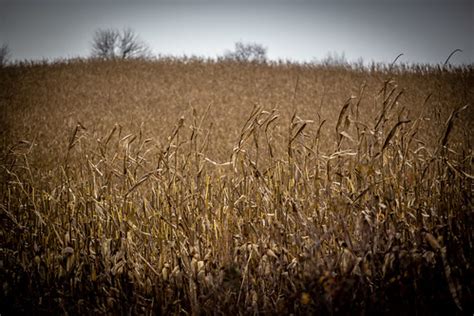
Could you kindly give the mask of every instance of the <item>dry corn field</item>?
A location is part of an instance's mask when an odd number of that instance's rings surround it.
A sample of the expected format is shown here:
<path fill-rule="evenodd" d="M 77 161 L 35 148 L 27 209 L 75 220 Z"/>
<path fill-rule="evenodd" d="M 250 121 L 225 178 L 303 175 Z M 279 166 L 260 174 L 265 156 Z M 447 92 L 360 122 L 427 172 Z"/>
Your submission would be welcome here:
<path fill-rule="evenodd" d="M 473 314 L 474 274 L 473 185 L 474 73 L 472 66 L 378 66 L 371 69 L 353 67 L 282 63 L 259 64 L 170 58 L 151 61 L 138 60 L 126 61 L 75 60 L 45 64 L 23 63 L 0 69 L 0 170 L 1 314 L 266 314 Z"/>

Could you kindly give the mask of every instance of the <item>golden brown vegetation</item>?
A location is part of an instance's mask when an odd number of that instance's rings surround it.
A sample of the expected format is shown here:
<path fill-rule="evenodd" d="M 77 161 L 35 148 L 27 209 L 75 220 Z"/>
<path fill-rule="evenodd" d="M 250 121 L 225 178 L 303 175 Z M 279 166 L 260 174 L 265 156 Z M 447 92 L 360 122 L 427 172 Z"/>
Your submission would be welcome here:
<path fill-rule="evenodd" d="M 286 64 L 260 64 L 167 59 L 155 61 L 78 61 L 10 66 L 0 70 L 1 141 L 0 182 L 2 312 L 98 314 L 190 313 L 194 314 L 323 313 L 333 314 L 470 312 L 473 308 L 473 156 L 472 149 L 474 73 L 472 68 L 409 67 L 354 69 L 343 67 Z"/>

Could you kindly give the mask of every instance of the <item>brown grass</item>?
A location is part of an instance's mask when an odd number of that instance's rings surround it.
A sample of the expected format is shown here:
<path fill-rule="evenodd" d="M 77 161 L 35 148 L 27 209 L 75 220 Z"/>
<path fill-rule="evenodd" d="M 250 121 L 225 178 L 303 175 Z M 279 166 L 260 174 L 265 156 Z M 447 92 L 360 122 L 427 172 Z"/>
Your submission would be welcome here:
<path fill-rule="evenodd" d="M 295 64 L 252 64 L 169 59 L 154 61 L 107 61 L 80 60 L 51 64 L 23 64 L 0 69 L 1 151 L 1 311 L 18 313 L 129 314 L 173 313 L 210 314 L 285 314 L 444 313 L 468 313 L 473 311 L 473 158 L 472 147 L 474 79 L 473 67 L 376 67 L 370 70 Z"/>

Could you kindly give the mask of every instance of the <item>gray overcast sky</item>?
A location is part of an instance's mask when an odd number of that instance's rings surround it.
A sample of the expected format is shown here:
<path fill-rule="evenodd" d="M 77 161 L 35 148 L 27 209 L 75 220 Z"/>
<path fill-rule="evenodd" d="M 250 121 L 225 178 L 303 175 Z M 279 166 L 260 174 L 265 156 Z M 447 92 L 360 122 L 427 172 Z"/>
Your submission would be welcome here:
<path fill-rule="evenodd" d="M 309 61 L 324 58 L 329 52 L 344 53 L 349 60 L 357 60 L 360 56 L 366 61 L 390 62 L 400 53 L 404 53 L 402 61 L 442 63 L 453 49 L 460 48 L 463 52 L 452 57 L 452 63 L 474 63 L 474 2 L 469 0 L 360 0 L 307 1 L 301 0 L 208 1 L 200 0 L 153 1 L 63 0 L 0 0 L 0 43 L 7 43 L 11 50 L 13 59 L 32 59 L 89 56 L 91 37 L 97 28 L 114 27 L 131 27 L 145 41 L 149 44 L 155 54 L 217 56 L 232 48 L 236 41 L 248 41 L 260 43 L 267 47 L 270 59 L 287 58 L 300 61 Z"/>

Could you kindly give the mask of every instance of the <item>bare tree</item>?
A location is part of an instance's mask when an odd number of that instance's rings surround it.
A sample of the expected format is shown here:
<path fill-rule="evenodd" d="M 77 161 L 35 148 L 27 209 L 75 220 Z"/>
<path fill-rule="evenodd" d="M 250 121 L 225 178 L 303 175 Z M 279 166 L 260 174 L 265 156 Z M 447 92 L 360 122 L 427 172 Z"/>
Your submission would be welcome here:
<path fill-rule="evenodd" d="M 92 43 L 92 56 L 109 59 L 116 57 L 116 50 L 119 36 L 119 32 L 115 29 L 100 29 L 95 32 Z"/>
<path fill-rule="evenodd" d="M 226 58 L 238 61 L 257 62 L 265 62 L 267 58 L 267 48 L 260 44 L 254 43 L 250 43 L 236 42 L 234 50 L 226 52 L 225 57 Z"/>
<path fill-rule="evenodd" d="M 8 62 L 10 57 L 10 50 L 7 44 L 3 44 L 0 48 L 0 67 L 1 67 L 5 66 Z"/>
<path fill-rule="evenodd" d="M 129 28 L 123 29 L 122 31 L 112 28 L 107 29 L 100 29 L 95 32 L 92 44 L 92 56 L 108 59 L 119 58 L 123 59 L 147 57 L 151 54 L 147 44 L 141 40 L 133 30 Z"/>
<path fill-rule="evenodd" d="M 120 43 L 119 44 L 120 58 L 128 58 L 149 57 L 150 53 L 148 46 L 138 37 L 132 29 L 128 28 L 123 30 L 119 38 Z"/>

